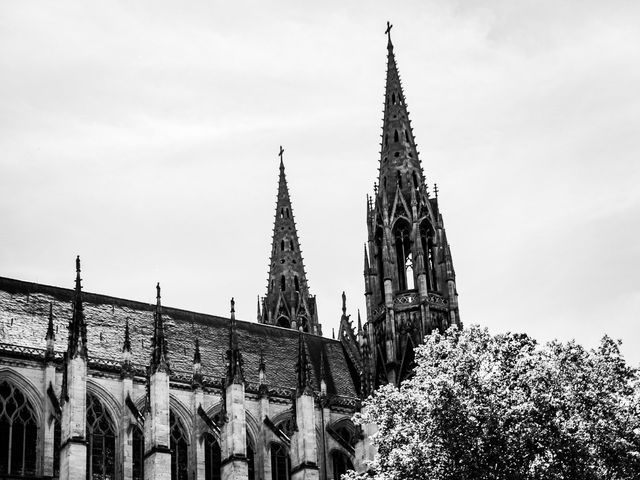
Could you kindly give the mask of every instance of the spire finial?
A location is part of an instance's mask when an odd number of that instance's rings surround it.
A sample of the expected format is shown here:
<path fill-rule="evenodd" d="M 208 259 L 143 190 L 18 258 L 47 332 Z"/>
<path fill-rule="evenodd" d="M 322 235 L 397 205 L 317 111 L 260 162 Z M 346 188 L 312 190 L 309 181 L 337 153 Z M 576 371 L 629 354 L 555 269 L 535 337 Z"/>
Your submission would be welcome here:
<path fill-rule="evenodd" d="M 434 183 L 434 192 L 436 201 L 438 200 L 438 196 L 439 190 L 437 184 L 438 183 Z"/>
<path fill-rule="evenodd" d="M 280 158 L 280 168 L 282 169 L 284 168 L 283 157 L 284 150 L 282 146 L 280 145 L 279 149 L 279 153 L 278 154 Z"/>
<path fill-rule="evenodd" d="M 342 293 L 342 308 L 343 316 L 346 315 L 346 295 L 344 291 Z"/>
<path fill-rule="evenodd" d="M 391 40 L 390 33 L 393 26 L 388 20 L 387 23 L 387 27 L 385 31 L 386 36 L 387 34 L 388 40 L 388 47 L 393 48 L 393 46 Z"/>
<path fill-rule="evenodd" d="M 235 319 L 235 301 L 233 296 L 230 301 L 230 314 L 231 319 Z"/>
<path fill-rule="evenodd" d="M 157 304 L 160 305 L 161 293 L 161 289 L 159 281 L 156 286 L 157 296 L 156 295 Z"/>

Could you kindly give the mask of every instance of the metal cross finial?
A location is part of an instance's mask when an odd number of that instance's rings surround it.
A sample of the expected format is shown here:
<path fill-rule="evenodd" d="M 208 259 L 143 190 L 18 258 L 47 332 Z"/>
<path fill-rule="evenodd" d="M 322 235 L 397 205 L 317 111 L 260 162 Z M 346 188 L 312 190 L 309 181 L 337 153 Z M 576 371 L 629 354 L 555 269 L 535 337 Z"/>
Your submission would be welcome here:
<path fill-rule="evenodd" d="M 391 43 L 390 35 L 391 29 L 393 26 L 388 20 L 387 23 L 387 27 L 385 31 L 385 34 L 387 34 L 389 43 Z"/>
<path fill-rule="evenodd" d="M 280 159 L 282 162 L 284 150 L 282 146 L 280 146 L 279 152 L 278 154 L 280 158 Z"/>

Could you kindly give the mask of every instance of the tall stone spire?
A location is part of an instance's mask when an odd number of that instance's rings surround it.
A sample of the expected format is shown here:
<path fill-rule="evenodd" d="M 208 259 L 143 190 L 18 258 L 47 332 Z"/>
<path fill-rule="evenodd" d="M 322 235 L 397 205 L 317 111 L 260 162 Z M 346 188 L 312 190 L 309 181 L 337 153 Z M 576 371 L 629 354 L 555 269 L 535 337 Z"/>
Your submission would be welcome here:
<path fill-rule="evenodd" d="M 394 49 L 390 34 L 391 26 L 388 22 L 387 32 L 388 37 L 387 50 L 387 69 L 382 136 L 382 144 L 380 161 L 379 186 L 379 195 L 386 194 L 390 202 L 394 200 L 398 185 L 408 203 L 410 197 L 411 186 L 416 189 L 423 182 L 422 171 L 410 121 L 406 102 L 394 53 Z"/>
<path fill-rule="evenodd" d="M 307 333 L 321 334 L 321 327 L 318 322 L 317 315 L 316 300 L 314 296 L 310 295 L 305 271 L 288 188 L 283 160 L 283 150 L 280 146 L 280 167 L 278 191 L 267 290 L 261 317 L 261 322 L 288 328 L 300 328 Z"/>
<path fill-rule="evenodd" d="M 83 307 L 81 279 L 80 275 L 81 271 L 80 258 L 78 255 L 76 261 L 76 276 L 72 318 L 69 324 L 68 351 L 67 352 L 69 358 L 74 358 L 79 356 L 86 359 L 87 357 L 87 337 L 86 324 Z"/>
<path fill-rule="evenodd" d="M 437 197 L 430 198 L 419 158 L 391 39 L 391 25 L 387 22 L 387 65 L 383 123 L 378 182 L 374 187 L 373 205 L 367 199 L 367 222 L 368 242 L 365 248 L 364 270 L 367 322 L 362 329 L 358 328 L 358 338 L 363 353 L 362 366 L 368 394 L 379 385 L 386 383 L 398 384 L 409 375 L 413 349 L 425 336 L 435 329 L 444 330 L 453 324 L 461 326 L 459 315 L 454 271 Z M 349 336 L 349 329 L 341 323 L 341 340 Z"/>
<path fill-rule="evenodd" d="M 162 315 L 161 296 L 161 290 L 159 282 L 156 287 L 157 293 L 156 302 L 156 306 L 154 314 L 154 331 L 152 339 L 152 355 L 150 365 L 151 373 L 154 373 L 159 370 L 168 373 L 169 368 L 167 342 L 166 340 Z"/>

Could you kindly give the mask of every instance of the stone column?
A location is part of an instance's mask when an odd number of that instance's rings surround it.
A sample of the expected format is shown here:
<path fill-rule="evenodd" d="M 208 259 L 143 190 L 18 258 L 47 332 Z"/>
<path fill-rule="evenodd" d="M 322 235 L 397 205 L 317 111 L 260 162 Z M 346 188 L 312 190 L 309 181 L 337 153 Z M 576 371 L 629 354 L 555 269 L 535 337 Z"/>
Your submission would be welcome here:
<path fill-rule="evenodd" d="M 87 370 L 86 359 L 80 356 L 68 360 L 66 364 L 67 383 L 66 394 L 62 407 L 61 432 L 60 473 L 60 480 L 86 480 L 87 475 L 86 470 L 87 447 L 86 436 L 86 382 Z"/>
<path fill-rule="evenodd" d="M 309 391 L 305 391 L 296 398 L 296 419 L 298 430 L 293 436 L 292 441 L 292 465 L 291 480 L 319 480 L 319 472 L 317 462 L 318 457 L 317 452 L 317 442 L 315 429 L 316 421 L 315 403 L 313 393 Z"/>
<path fill-rule="evenodd" d="M 169 373 L 159 369 L 149 378 L 149 408 L 146 414 L 145 423 L 145 447 L 144 480 L 171 480 L 170 424 L 169 389 Z"/>
<path fill-rule="evenodd" d="M 245 391 L 243 382 L 235 382 L 228 385 L 225 392 L 226 396 L 225 400 L 226 404 L 227 420 L 223 428 L 222 436 L 224 445 L 223 450 L 222 470 L 221 474 L 222 480 L 248 480 L 248 468 L 246 452 L 246 428 L 245 405 Z"/>

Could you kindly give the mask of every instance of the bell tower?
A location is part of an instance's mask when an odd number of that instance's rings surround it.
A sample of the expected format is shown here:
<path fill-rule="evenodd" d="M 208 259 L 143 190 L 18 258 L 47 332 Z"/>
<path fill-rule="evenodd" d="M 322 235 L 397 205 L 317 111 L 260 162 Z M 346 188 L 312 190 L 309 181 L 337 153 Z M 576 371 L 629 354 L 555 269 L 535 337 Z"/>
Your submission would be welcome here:
<path fill-rule="evenodd" d="M 283 158 L 284 149 L 280 147 L 279 155 L 280 159 L 279 180 L 274 227 L 272 241 L 272 247 L 266 296 L 262 300 L 262 313 L 258 308 L 258 322 L 287 328 L 300 329 L 305 332 L 318 335 L 322 335 L 321 326 L 318 322 L 315 296 L 310 295 L 305 272 L 302 255 L 286 179 Z"/>
<path fill-rule="evenodd" d="M 364 268 L 367 321 L 362 339 L 363 351 L 367 352 L 365 363 L 365 387 L 369 391 L 384 383 L 398 384 L 410 375 L 414 361 L 414 348 L 434 329 L 444 330 L 453 325 L 461 326 L 458 309 L 455 275 L 443 220 L 438 204 L 437 187 L 433 189 L 436 197 L 431 197 L 419 157 L 390 37 L 391 25 L 387 23 L 387 71 L 378 183 L 374 185 L 374 195 L 367 198 L 367 224 L 368 238 L 364 253 Z"/>

